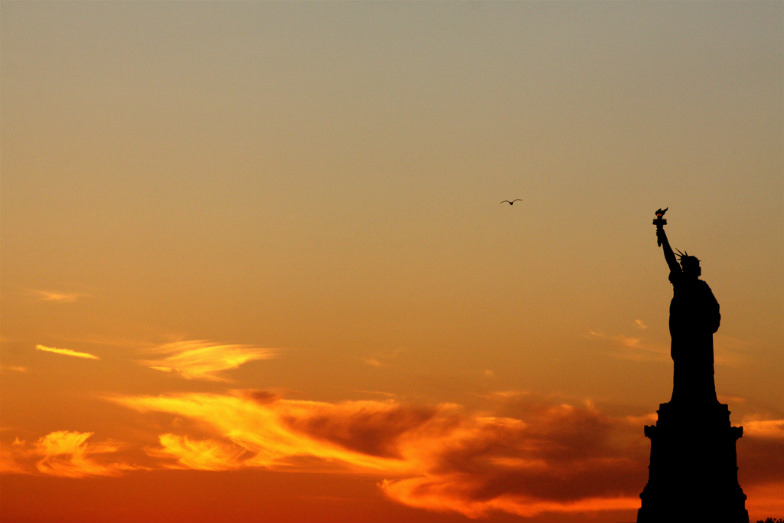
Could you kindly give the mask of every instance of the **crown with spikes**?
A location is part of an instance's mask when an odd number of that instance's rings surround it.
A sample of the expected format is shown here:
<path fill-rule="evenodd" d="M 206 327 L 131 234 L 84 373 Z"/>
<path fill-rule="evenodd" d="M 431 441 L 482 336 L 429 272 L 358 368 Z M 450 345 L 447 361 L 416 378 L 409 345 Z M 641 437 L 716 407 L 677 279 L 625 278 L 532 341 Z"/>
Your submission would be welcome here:
<path fill-rule="evenodd" d="M 683 266 L 684 260 L 687 264 L 691 262 L 699 264 L 700 260 L 695 256 L 689 255 L 686 251 L 682 252 L 676 248 L 676 255 L 679 261 Z"/>

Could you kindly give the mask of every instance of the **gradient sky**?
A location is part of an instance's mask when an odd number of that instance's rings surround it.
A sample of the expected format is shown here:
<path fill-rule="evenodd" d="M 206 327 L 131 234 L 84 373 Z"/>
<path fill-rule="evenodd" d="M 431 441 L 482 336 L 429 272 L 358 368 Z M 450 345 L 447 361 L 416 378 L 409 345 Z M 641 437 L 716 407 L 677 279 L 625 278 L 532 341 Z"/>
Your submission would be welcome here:
<path fill-rule="evenodd" d="M 652 223 L 654 209 L 667 206 L 671 245 L 702 258 L 703 275 L 721 304 L 722 324 L 715 338 L 717 391 L 745 432 L 737 447 L 740 479 L 752 520 L 784 515 L 784 176 L 784 3 L 771 2 L 61 2 L 0 2 L 2 115 L 2 329 L 0 341 L 0 520 L 10 522 L 458 523 L 485 517 L 497 522 L 633 521 L 645 483 L 650 446 L 642 431 L 672 390 L 667 314 L 672 291 Z M 500 200 L 524 198 L 511 207 Z"/>

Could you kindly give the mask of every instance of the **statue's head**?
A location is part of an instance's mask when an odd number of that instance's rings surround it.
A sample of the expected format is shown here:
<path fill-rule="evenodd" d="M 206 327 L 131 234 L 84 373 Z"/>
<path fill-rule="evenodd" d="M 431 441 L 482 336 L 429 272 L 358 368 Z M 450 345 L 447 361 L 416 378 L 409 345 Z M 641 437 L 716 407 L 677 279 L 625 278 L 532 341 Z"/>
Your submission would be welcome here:
<path fill-rule="evenodd" d="M 686 252 L 680 253 L 682 252 L 678 251 L 679 259 L 681 267 L 685 276 L 689 277 L 698 278 L 701 274 L 700 260 L 697 257 L 688 255 Z"/>

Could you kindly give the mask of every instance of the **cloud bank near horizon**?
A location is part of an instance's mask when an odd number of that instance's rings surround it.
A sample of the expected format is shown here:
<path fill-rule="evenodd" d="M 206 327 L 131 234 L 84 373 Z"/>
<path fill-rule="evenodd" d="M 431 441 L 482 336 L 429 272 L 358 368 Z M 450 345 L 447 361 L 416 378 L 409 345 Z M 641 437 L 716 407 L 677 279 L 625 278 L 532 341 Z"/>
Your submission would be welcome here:
<path fill-rule="evenodd" d="M 457 404 L 419 405 L 394 401 L 347 401 L 334 403 L 288 399 L 267 391 L 237 391 L 221 394 L 187 393 L 157 396 L 117 396 L 110 400 L 145 415 L 171 415 L 169 431 L 150 436 L 150 441 L 134 444 L 144 463 L 133 463 L 124 453 L 130 445 L 109 441 L 90 442 L 91 432 L 55 431 L 31 443 L 16 441 L 1 460 L 7 473 L 35 473 L 67 477 L 116 476 L 132 470 L 168 469 L 214 471 L 249 469 L 342 474 L 370 474 L 378 477 L 378 488 L 390 500 L 412 507 L 435 511 L 456 512 L 470 518 L 485 517 L 499 511 L 526 517 L 547 513 L 596 512 L 639 508 L 639 493 L 646 481 L 650 443 L 641 436 L 641 425 L 653 422 L 647 417 L 608 415 L 589 402 L 577 403 L 554 402 L 531 394 L 502 393 L 495 395 L 496 413 L 468 412 Z M 742 446 L 741 483 L 745 491 L 771 492 L 771 486 L 784 485 L 784 420 L 751 419 Z"/>

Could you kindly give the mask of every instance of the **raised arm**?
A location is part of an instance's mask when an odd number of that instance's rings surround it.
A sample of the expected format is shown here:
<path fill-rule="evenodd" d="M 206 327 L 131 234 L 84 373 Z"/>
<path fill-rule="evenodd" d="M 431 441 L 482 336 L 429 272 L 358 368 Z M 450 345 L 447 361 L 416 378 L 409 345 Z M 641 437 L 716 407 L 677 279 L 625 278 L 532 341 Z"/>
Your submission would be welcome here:
<path fill-rule="evenodd" d="M 663 250 L 665 259 L 671 272 L 680 272 L 681 270 L 680 266 L 677 261 L 676 257 L 669 243 L 663 227 L 659 226 L 657 229 L 657 238 Z"/>

